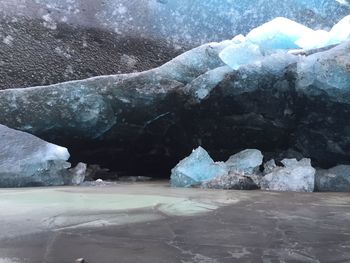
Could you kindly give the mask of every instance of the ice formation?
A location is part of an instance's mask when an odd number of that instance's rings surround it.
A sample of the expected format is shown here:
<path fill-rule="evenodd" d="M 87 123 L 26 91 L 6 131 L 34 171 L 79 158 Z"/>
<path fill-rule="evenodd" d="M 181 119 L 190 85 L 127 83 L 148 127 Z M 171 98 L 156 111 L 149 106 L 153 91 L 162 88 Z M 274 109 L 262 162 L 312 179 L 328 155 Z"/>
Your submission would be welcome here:
<path fill-rule="evenodd" d="M 259 46 L 262 50 L 266 51 L 282 49 L 293 49 L 299 47 L 295 42 L 303 36 L 310 34 L 314 31 L 313 30 L 289 19 L 281 17 L 278 17 L 269 22 L 266 23 L 261 26 L 254 29 L 246 35 L 246 40 Z"/>
<path fill-rule="evenodd" d="M 305 90 L 305 87 L 312 85 L 317 85 L 317 87 L 328 91 L 328 95 L 333 95 L 337 100 L 342 99 L 335 90 L 341 90 L 345 91 L 349 89 L 350 77 L 349 65 L 350 57 L 349 46 L 350 40 L 343 43 L 328 51 L 318 53 L 308 56 L 298 63 L 297 67 L 298 77 L 296 85 L 298 90 L 299 89 Z"/>
<path fill-rule="evenodd" d="M 259 46 L 251 43 L 249 42 L 242 42 L 244 43 L 230 45 L 230 46 L 224 49 L 219 55 L 223 62 L 225 63 L 233 69 L 236 70 L 241 66 L 243 65 L 257 63 L 262 57 L 262 55 Z"/>
<path fill-rule="evenodd" d="M 245 65 L 258 65 L 263 56 L 264 55 L 271 58 L 270 55 L 278 51 L 286 51 L 296 49 L 304 49 L 308 50 L 320 48 L 340 43 L 350 39 L 350 16 L 346 16 L 329 31 L 321 30 L 314 30 L 289 19 L 281 17 L 276 18 L 250 31 L 246 36 L 238 35 L 231 40 L 232 44 L 225 48 L 219 55 L 223 62 L 235 70 L 236 70 Z"/>
<path fill-rule="evenodd" d="M 315 188 L 317 191 L 324 192 L 350 192 L 350 166 L 348 165 L 340 165 L 327 170 L 317 170 L 316 175 L 316 183 Z"/>
<path fill-rule="evenodd" d="M 230 157 L 225 163 L 229 168 L 230 172 L 237 173 L 248 174 L 252 174 L 256 173 L 259 169 L 259 167 L 263 162 L 263 156 L 261 152 L 261 151 L 254 149 L 246 149 Z"/>
<path fill-rule="evenodd" d="M 172 169 L 171 178 L 171 185 L 174 187 L 188 187 L 192 186 L 199 185 L 203 182 L 208 181 L 212 179 L 217 176 L 227 175 L 228 171 L 227 167 L 222 163 L 215 163 L 209 155 L 202 147 L 198 147 L 197 149 L 193 151 L 191 155 L 181 161 L 176 167 Z"/>
<path fill-rule="evenodd" d="M 277 167 L 272 170 L 272 172 L 264 176 L 261 183 L 261 187 L 263 190 L 284 191 L 307 192 L 313 192 L 315 185 L 315 174 L 316 170 L 311 166 L 311 159 L 303 159 L 299 161 L 295 159 L 285 159 L 281 161 L 285 167 Z"/>
<path fill-rule="evenodd" d="M 263 157 L 259 150 L 252 149 L 248 149 L 231 156 L 227 162 L 214 162 L 207 152 L 201 147 L 200 147 L 193 151 L 191 155 L 183 160 L 172 170 L 171 181 L 171 185 L 177 187 L 181 187 L 200 186 L 205 188 L 228 189 L 250 190 L 258 188 L 255 176 L 257 176 L 259 167 L 262 163 Z"/>
<path fill-rule="evenodd" d="M 78 163 L 76 166 L 76 167 L 69 169 L 69 170 L 66 177 L 65 178 L 65 184 L 68 185 L 81 185 L 84 181 L 86 176 L 87 168 L 87 164 L 83 163 Z"/>
<path fill-rule="evenodd" d="M 346 40 L 349 40 L 350 38 L 350 15 L 345 17 L 341 20 L 335 25 L 334 25 L 329 34 L 330 36 L 328 44 L 330 45 L 334 44 L 338 44 Z"/>
<path fill-rule="evenodd" d="M 67 149 L 63 147 L 46 142 L 34 136 L 27 133 L 11 129 L 3 125 L 0 125 L 0 187 L 17 187 L 43 185 L 64 185 L 67 174 L 67 169 L 71 165 L 67 161 L 69 157 L 69 154 Z"/>

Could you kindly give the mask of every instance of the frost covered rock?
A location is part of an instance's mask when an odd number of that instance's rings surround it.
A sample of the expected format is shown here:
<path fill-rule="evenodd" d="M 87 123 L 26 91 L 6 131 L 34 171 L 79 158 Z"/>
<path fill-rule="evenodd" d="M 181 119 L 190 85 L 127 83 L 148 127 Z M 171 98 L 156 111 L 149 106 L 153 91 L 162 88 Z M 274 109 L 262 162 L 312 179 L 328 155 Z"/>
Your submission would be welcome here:
<path fill-rule="evenodd" d="M 231 173 L 233 173 L 252 174 L 256 173 L 259 169 L 259 168 L 263 161 L 263 156 L 261 152 L 261 151 L 254 149 L 246 149 L 230 157 L 225 163 L 226 165 L 229 169 Z"/>
<path fill-rule="evenodd" d="M 46 142 L 30 134 L 12 129 L 0 124 L 0 187 L 13 187 L 36 186 L 64 185 L 70 163 L 67 162 L 69 155 L 68 151 L 66 148 Z"/>
<path fill-rule="evenodd" d="M 223 62 L 229 66 L 233 69 L 236 70 L 243 65 L 251 64 L 256 63 L 262 58 L 262 55 L 259 46 L 251 43 L 249 42 L 242 42 L 244 43 L 230 45 L 230 46 L 226 47 L 219 55 Z"/>
<path fill-rule="evenodd" d="M 299 47 L 295 42 L 302 37 L 313 33 L 313 30 L 307 27 L 289 19 L 281 17 L 279 17 L 254 29 L 247 34 L 246 39 L 251 42 L 259 46 L 262 50 L 267 51 L 282 49 L 294 49 Z"/>
<path fill-rule="evenodd" d="M 211 180 L 206 182 L 202 183 L 201 187 L 204 188 L 215 189 L 236 190 L 255 190 L 259 188 L 258 186 L 251 177 L 245 176 L 241 174 L 231 173 L 227 174 L 229 175 L 218 176 Z"/>
<path fill-rule="evenodd" d="M 202 147 L 199 147 L 191 153 L 192 154 L 178 163 L 176 167 L 172 169 L 171 174 L 171 185 L 174 187 L 189 187 L 199 185 L 204 182 L 208 181 L 214 178 L 214 177 L 226 175 L 228 174 L 228 170 L 226 166 L 222 163 L 215 163 L 209 155 Z"/>
<path fill-rule="evenodd" d="M 315 174 L 316 170 L 311 166 L 311 159 L 302 159 L 300 162 L 295 159 L 285 159 L 281 161 L 285 167 L 279 167 L 275 168 L 272 172 L 264 176 L 261 183 L 261 187 L 263 190 L 282 191 L 307 192 L 313 192 L 315 185 Z"/>
<path fill-rule="evenodd" d="M 315 189 L 316 191 L 325 192 L 350 192 L 350 166 L 348 165 L 340 165 L 327 170 L 317 170 L 316 175 L 316 182 Z"/>

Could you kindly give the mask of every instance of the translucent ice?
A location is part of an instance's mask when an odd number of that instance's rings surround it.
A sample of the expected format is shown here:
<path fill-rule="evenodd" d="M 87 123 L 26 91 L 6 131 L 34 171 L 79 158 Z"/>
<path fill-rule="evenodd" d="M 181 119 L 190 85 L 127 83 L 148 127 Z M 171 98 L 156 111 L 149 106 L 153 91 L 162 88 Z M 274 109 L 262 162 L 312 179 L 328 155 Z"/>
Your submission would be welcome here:
<path fill-rule="evenodd" d="M 208 181 L 212 179 L 217 176 L 227 175 L 228 171 L 227 167 L 222 163 L 215 163 L 209 155 L 202 147 L 199 147 L 191 153 L 191 155 L 179 162 L 176 167 L 172 169 L 171 176 L 171 185 L 174 187 L 189 187 L 199 185 L 203 182 Z"/>
<path fill-rule="evenodd" d="M 316 173 L 316 189 L 317 191 L 326 192 L 350 192 L 350 166 L 348 165 L 340 165 L 327 170 L 318 170 Z"/>
<path fill-rule="evenodd" d="M 329 43 L 330 39 L 330 34 L 328 31 L 322 30 L 318 30 L 303 36 L 295 42 L 298 46 L 304 49 L 311 49 L 320 48 L 325 46 Z"/>
<path fill-rule="evenodd" d="M 67 173 L 66 169 L 70 167 L 70 163 L 66 162 L 70 156 L 67 149 L 44 141 L 30 134 L 12 129 L 0 124 L 0 187 L 16 187 L 42 185 L 64 185 L 64 179 Z"/>
<path fill-rule="evenodd" d="M 314 31 L 309 34 L 306 34 L 296 41 L 295 43 L 299 46 L 304 49 L 312 49 L 324 47 L 330 45 L 339 44 L 345 41 L 350 39 L 350 15 L 345 17 L 341 20 L 335 25 L 333 27 L 329 32 L 324 30 L 320 30 Z"/>
<path fill-rule="evenodd" d="M 327 51 L 314 54 L 306 57 L 298 63 L 297 69 L 298 75 L 297 83 L 297 88 L 305 91 L 312 85 L 318 88 L 326 91 L 330 95 L 334 95 L 338 100 L 343 98 L 335 90 L 342 90 L 344 91 L 349 90 L 350 76 L 349 64 L 350 58 L 350 41 L 347 41 Z"/>
<path fill-rule="evenodd" d="M 294 49 L 299 47 L 295 42 L 302 37 L 313 33 L 313 30 L 305 26 L 291 20 L 282 17 L 278 17 L 252 30 L 246 37 L 247 40 L 259 46 L 262 50 L 267 51 L 279 49 Z"/>
<path fill-rule="evenodd" d="M 261 187 L 263 190 L 284 191 L 306 192 L 310 192 L 314 191 L 315 181 L 315 169 L 311 165 L 311 159 L 302 159 L 300 162 L 295 159 L 285 159 L 281 161 L 285 167 L 278 167 L 274 168 L 272 172 L 264 176 L 261 182 Z"/>
<path fill-rule="evenodd" d="M 263 156 L 261 152 L 261 151 L 254 149 L 247 149 L 245 150 L 240 152 L 232 156 L 227 160 L 225 164 L 229 167 L 230 171 L 230 172 L 248 174 L 252 174 L 259 170 L 259 166 L 262 164 L 263 160 Z"/>
<path fill-rule="evenodd" d="M 350 41 L 350 15 L 345 17 L 331 29 L 330 34 L 330 38 L 328 44 L 328 45 L 337 44 L 349 39 Z"/>
<path fill-rule="evenodd" d="M 259 46 L 251 43 L 249 42 L 242 42 L 244 43 L 230 45 L 222 51 L 219 55 L 222 61 L 233 69 L 236 70 L 240 68 L 243 65 L 251 64 L 256 62 L 260 60 L 262 57 Z"/>

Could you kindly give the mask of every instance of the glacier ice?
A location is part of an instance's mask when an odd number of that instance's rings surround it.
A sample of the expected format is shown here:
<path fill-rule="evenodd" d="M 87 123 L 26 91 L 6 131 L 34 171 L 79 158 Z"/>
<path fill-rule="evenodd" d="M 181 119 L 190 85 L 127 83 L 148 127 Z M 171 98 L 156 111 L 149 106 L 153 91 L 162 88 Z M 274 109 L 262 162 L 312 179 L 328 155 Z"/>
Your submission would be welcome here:
<path fill-rule="evenodd" d="M 204 44 L 198 47 L 184 53 L 158 68 L 147 72 L 153 72 L 160 77 L 164 77 L 175 80 L 182 83 L 186 84 L 190 82 L 194 79 L 210 70 L 212 70 L 218 67 L 225 65 L 219 57 L 220 52 L 230 45 L 232 45 L 232 41 L 228 40 L 220 42 L 215 42 Z"/>
<path fill-rule="evenodd" d="M 87 168 L 87 164 L 79 162 L 74 168 L 69 169 L 67 174 L 65 177 L 65 184 L 68 185 L 81 185 L 84 181 L 86 176 Z"/>
<path fill-rule="evenodd" d="M 324 47 L 328 45 L 330 41 L 330 34 L 328 31 L 322 30 L 316 30 L 299 38 L 295 43 L 300 47 L 304 49 L 312 49 Z"/>
<path fill-rule="evenodd" d="M 201 147 L 200 147 L 193 151 L 191 155 L 183 160 L 172 170 L 171 179 L 171 185 L 177 187 L 181 187 L 200 186 L 204 188 L 248 190 L 257 189 L 262 176 L 258 175 L 259 166 L 262 164 L 263 156 L 259 150 L 249 149 L 240 152 L 230 157 L 227 162 L 214 162 L 207 152 Z"/>
<path fill-rule="evenodd" d="M 297 70 L 298 76 L 296 85 L 297 89 L 301 89 L 308 93 L 307 87 L 313 85 L 325 91 L 330 95 L 332 95 L 338 99 L 343 99 L 335 90 L 341 90 L 345 91 L 349 89 L 350 77 L 349 63 L 350 59 L 350 41 L 345 41 L 345 42 L 327 51 L 319 53 L 316 53 L 306 57 L 297 64 Z"/>
<path fill-rule="evenodd" d="M 190 156 L 189 156 L 178 163 L 175 168 L 172 169 L 171 174 L 171 185 L 174 187 L 189 187 L 199 185 L 203 182 L 208 181 L 212 179 L 217 176 L 220 176 L 228 174 L 228 170 L 226 166 L 222 163 L 215 163 L 209 155 L 202 147 L 199 147 L 193 151 Z"/>
<path fill-rule="evenodd" d="M 305 35 L 298 39 L 295 43 L 299 46 L 304 49 L 312 49 L 319 48 L 331 45 L 339 44 L 347 40 L 350 40 L 350 15 L 340 20 L 338 23 L 334 25 L 330 31 L 321 30 L 317 30 Z"/>
<path fill-rule="evenodd" d="M 341 20 L 335 25 L 333 27 L 329 33 L 330 37 L 328 44 L 328 45 L 337 44 L 338 44 L 346 40 L 350 40 L 350 15 L 345 17 Z"/>
<path fill-rule="evenodd" d="M 250 31 L 246 37 L 242 35 L 237 35 L 231 40 L 231 45 L 229 45 L 220 52 L 219 56 L 225 64 L 236 70 L 245 65 L 259 65 L 264 58 L 269 58 L 272 66 L 273 62 L 272 58 L 277 53 L 283 54 L 288 50 L 299 49 L 310 50 L 325 47 L 343 42 L 350 38 L 350 16 L 347 16 L 334 26 L 330 32 L 323 30 L 313 30 L 305 26 L 286 18 L 280 17 L 274 19 Z M 230 42 L 225 42 L 229 44 Z M 278 65 L 278 63 L 273 64 Z"/>
<path fill-rule="evenodd" d="M 285 159 L 281 161 L 284 167 L 278 167 L 274 168 L 272 172 L 266 175 L 262 178 L 261 185 L 262 190 L 284 191 L 305 192 L 313 192 L 315 187 L 315 174 L 316 170 L 311 166 L 311 159 L 303 159 L 299 161 L 295 159 Z"/>
<path fill-rule="evenodd" d="M 229 168 L 230 172 L 237 173 L 248 174 L 252 174 L 256 173 L 259 169 L 260 166 L 263 162 L 263 156 L 261 152 L 261 151 L 254 149 L 246 149 L 236 154 L 231 156 L 225 163 Z"/>
<path fill-rule="evenodd" d="M 233 69 L 236 70 L 242 66 L 243 65 L 252 64 L 258 61 L 262 58 L 262 54 L 261 54 L 259 46 L 251 43 L 249 42 L 242 42 L 244 43 L 230 45 L 222 51 L 219 55 L 222 61 Z"/>
<path fill-rule="evenodd" d="M 184 90 L 193 97 L 193 100 L 198 101 L 202 100 L 208 97 L 211 91 L 224 79 L 225 75 L 232 71 L 232 69 L 228 66 L 222 66 L 209 71 L 208 71 L 202 75 L 201 75 L 185 86 Z"/>
<path fill-rule="evenodd" d="M 64 185 L 67 174 L 67 169 L 71 166 L 67 161 L 70 156 L 67 149 L 63 147 L 46 142 L 30 134 L 12 129 L 0 124 L 0 187 L 15 187 L 47 185 Z"/>
<path fill-rule="evenodd" d="M 313 34 L 313 30 L 305 26 L 286 18 L 279 17 L 254 29 L 247 34 L 246 39 L 251 42 L 259 46 L 262 50 L 266 51 L 282 49 L 294 49 L 300 47 L 294 42 L 302 37 L 309 34 Z"/>
<path fill-rule="evenodd" d="M 327 170 L 317 170 L 316 175 L 316 182 L 315 189 L 316 191 L 325 192 L 350 192 L 350 165 L 339 165 L 337 166 Z"/>

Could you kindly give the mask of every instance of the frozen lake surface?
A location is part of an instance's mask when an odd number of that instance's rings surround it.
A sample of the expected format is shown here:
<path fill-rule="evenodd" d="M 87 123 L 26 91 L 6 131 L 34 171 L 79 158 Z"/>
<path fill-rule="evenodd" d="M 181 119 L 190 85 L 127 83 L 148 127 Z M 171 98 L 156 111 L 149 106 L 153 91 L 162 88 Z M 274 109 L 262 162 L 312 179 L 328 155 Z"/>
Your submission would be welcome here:
<path fill-rule="evenodd" d="M 85 258 L 89 263 L 120 262 L 344 262 L 350 258 L 350 194 L 316 193 L 283 193 L 256 191 L 218 191 L 198 189 L 173 189 L 165 182 L 125 183 L 94 187 L 72 187 L 9 189 L 0 191 L 1 222 L 0 227 L 0 263 L 74 262 L 76 258 Z"/>

